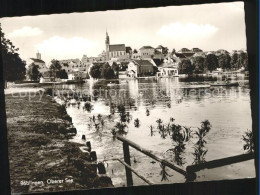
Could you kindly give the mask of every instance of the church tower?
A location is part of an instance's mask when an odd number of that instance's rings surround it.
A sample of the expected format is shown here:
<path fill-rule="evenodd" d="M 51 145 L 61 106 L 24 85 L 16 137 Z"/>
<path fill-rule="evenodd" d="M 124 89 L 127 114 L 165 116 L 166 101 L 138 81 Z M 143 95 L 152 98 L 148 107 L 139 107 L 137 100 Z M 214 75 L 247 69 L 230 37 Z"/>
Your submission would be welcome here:
<path fill-rule="evenodd" d="M 36 56 L 37 59 L 41 60 L 41 53 L 40 55 L 39 51 L 37 51 Z"/>
<path fill-rule="evenodd" d="M 109 37 L 107 31 L 106 32 L 106 38 L 105 42 L 106 48 L 106 60 L 109 60 L 109 46 L 110 42 Z"/>

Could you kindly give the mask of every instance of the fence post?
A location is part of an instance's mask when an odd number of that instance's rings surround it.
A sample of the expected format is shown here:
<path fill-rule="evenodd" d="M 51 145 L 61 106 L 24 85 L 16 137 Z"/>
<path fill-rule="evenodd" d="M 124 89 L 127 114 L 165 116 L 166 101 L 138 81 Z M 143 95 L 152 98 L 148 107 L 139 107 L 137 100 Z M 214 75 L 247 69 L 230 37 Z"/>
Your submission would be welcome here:
<path fill-rule="evenodd" d="M 126 163 L 130 166 L 131 166 L 130 155 L 129 146 L 128 144 L 123 142 L 123 146 L 124 158 L 125 163 Z M 127 186 L 133 186 L 133 182 L 132 173 L 130 169 L 128 169 L 125 165 L 126 176 L 127 182 Z"/>

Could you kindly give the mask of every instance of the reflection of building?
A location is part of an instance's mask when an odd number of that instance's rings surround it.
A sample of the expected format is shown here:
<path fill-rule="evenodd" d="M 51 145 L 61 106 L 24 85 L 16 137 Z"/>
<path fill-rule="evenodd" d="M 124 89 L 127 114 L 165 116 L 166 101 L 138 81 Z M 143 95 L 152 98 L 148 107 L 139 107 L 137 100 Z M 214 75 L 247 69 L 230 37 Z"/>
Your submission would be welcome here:
<path fill-rule="evenodd" d="M 82 81 L 80 80 L 85 79 L 89 76 L 88 75 L 86 72 L 81 72 L 78 71 L 74 72 L 70 72 L 68 75 L 68 80 Z"/>
<path fill-rule="evenodd" d="M 46 72 L 48 69 L 46 66 L 45 62 L 41 59 L 41 55 L 38 51 L 36 54 L 36 58 L 31 58 L 27 60 L 28 67 L 32 64 L 34 64 L 38 66 L 40 68 L 38 69 L 40 73 Z"/>
<path fill-rule="evenodd" d="M 129 61 L 127 72 L 129 77 L 136 77 L 147 76 L 151 76 L 154 72 L 154 66 L 150 61 L 146 60 L 134 60 L 130 62 Z"/>

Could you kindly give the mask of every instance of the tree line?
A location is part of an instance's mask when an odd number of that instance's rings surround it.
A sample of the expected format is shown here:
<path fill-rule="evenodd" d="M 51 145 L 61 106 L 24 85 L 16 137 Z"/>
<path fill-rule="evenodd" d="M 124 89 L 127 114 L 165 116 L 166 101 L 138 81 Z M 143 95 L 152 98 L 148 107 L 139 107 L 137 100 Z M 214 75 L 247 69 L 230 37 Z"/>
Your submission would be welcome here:
<path fill-rule="evenodd" d="M 179 64 L 179 73 L 182 74 L 200 74 L 208 72 L 208 71 L 211 72 L 217 69 L 217 68 L 221 68 L 224 70 L 237 70 L 243 67 L 247 70 L 248 70 L 248 56 L 246 52 L 240 52 L 238 53 L 236 52 L 231 55 L 231 57 L 228 53 L 224 53 L 219 55 L 218 56 L 212 53 L 205 56 L 206 57 L 200 56 L 196 56 L 189 59 L 183 59 Z"/>
<path fill-rule="evenodd" d="M 111 67 L 108 62 L 104 63 L 94 63 L 92 67 L 91 66 L 90 71 L 89 73 L 92 78 L 97 79 L 117 79 L 118 77 L 119 69 L 119 65 L 115 63 L 111 64 L 113 65 Z"/>
<path fill-rule="evenodd" d="M 64 79 L 68 79 L 68 75 L 64 68 L 63 70 L 62 67 L 59 61 L 54 59 L 53 59 L 49 68 L 49 72 L 52 74 L 55 79 L 57 78 Z M 26 73 L 29 79 L 33 81 L 37 81 L 39 80 L 41 76 L 43 76 L 39 70 L 39 66 L 33 63 L 28 66 Z"/>

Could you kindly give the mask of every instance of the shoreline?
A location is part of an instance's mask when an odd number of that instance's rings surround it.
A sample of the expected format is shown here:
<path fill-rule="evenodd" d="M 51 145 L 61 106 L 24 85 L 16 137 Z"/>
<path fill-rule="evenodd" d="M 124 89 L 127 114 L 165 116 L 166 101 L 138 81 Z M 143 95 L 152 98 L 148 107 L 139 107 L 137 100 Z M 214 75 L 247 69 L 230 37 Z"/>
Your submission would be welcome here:
<path fill-rule="evenodd" d="M 42 89 L 34 89 L 34 97 L 22 96 L 14 96 L 10 93 L 5 93 L 7 123 L 9 156 L 9 160 L 11 188 L 12 193 L 22 193 L 61 191 L 66 191 L 78 189 L 87 189 L 96 188 L 113 187 L 111 179 L 106 176 L 98 176 L 96 164 L 90 162 L 89 156 L 84 153 L 79 149 L 82 144 L 73 143 L 68 141 L 72 134 L 76 132 L 73 126 L 71 117 L 67 113 L 65 108 L 57 103 L 53 98 L 44 93 L 41 95 Z"/>

